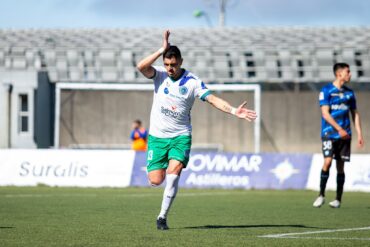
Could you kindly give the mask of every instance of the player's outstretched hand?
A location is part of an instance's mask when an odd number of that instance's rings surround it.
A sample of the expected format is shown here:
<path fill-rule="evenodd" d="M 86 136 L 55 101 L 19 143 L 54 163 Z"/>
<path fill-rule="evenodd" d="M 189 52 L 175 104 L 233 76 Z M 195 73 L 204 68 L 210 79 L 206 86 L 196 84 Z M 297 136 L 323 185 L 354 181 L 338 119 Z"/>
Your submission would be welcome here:
<path fill-rule="evenodd" d="M 163 41 L 162 46 L 164 49 L 165 52 L 169 47 L 170 45 L 169 41 L 170 31 L 171 30 L 166 30 L 165 32 L 164 30 L 163 37 Z"/>
<path fill-rule="evenodd" d="M 248 121 L 252 121 L 256 119 L 257 117 L 257 115 L 255 111 L 248 109 L 244 107 L 247 103 L 245 100 L 236 110 L 235 115 L 240 118 L 242 119 L 246 119 Z"/>

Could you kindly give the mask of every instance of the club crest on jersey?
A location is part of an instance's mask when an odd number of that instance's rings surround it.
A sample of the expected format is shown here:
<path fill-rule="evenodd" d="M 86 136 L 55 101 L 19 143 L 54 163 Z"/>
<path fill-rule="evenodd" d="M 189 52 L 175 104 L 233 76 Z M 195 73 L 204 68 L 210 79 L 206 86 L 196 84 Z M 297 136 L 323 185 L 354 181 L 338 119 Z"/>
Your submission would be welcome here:
<path fill-rule="evenodd" d="M 186 95 L 188 92 L 188 88 L 184 86 L 183 86 L 179 88 L 179 93 L 182 95 Z"/>
<path fill-rule="evenodd" d="M 324 93 L 322 92 L 320 92 L 319 96 L 319 100 L 324 100 Z"/>
<path fill-rule="evenodd" d="M 164 89 L 164 93 L 167 94 L 169 94 L 169 90 L 166 86 Z"/>

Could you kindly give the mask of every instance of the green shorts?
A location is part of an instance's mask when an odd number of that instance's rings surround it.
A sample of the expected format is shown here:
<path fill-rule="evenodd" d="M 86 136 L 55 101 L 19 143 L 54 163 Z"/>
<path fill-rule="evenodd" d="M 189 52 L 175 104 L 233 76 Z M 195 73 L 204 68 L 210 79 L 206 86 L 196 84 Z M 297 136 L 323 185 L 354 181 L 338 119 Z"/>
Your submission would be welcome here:
<path fill-rule="evenodd" d="M 191 136 L 183 135 L 177 137 L 171 138 L 159 138 L 149 135 L 148 141 L 147 162 L 147 171 L 149 172 L 155 170 L 163 169 L 167 169 L 169 160 L 177 160 L 181 162 L 185 168 L 188 164 L 192 140 Z"/>

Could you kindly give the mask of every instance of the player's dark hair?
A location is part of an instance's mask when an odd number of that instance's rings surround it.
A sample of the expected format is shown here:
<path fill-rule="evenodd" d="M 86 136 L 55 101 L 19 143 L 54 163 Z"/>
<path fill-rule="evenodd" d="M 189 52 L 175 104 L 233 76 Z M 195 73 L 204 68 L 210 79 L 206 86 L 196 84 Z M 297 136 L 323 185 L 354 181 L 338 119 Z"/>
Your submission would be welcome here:
<path fill-rule="evenodd" d="M 182 58 L 181 53 L 181 52 L 177 46 L 170 46 L 163 54 L 163 59 L 167 58 L 171 58 L 174 57 L 178 60 Z"/>
<path fill-rule="evenodd" d="M 333 71 L 335 76 L 336 74 L 337 71 L 343 69 L 351 67 L 346 63 L 335 63 L 333 67 Z"/>
<path fill-rule="evenodd" d="M 142 125 L 142 124 L 141 120 L 138 119 L 133 122 L 137 124 L 140 126 Z"/>

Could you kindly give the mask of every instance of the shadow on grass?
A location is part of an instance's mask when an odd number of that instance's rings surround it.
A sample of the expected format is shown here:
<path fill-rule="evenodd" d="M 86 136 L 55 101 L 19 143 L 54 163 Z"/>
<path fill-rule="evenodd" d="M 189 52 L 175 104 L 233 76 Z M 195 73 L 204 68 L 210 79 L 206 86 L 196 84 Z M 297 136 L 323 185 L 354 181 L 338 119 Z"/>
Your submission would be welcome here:
<path fill-rule="evenodd" d="M 192 226 L 182 228 L 184 229 L 229 229 L 234 229 L 253 228 L 279 228 L 283 227 L 296 228 L 317 229 L 323 229 L 319 227 L 314 227 L 302 225 L 205 225 L 203 226 Z"/>
<path fill-rule="evenodd" d="M 0 226 L 0 229 L 12 229 L 16 227 L 8 226 Z"/>

